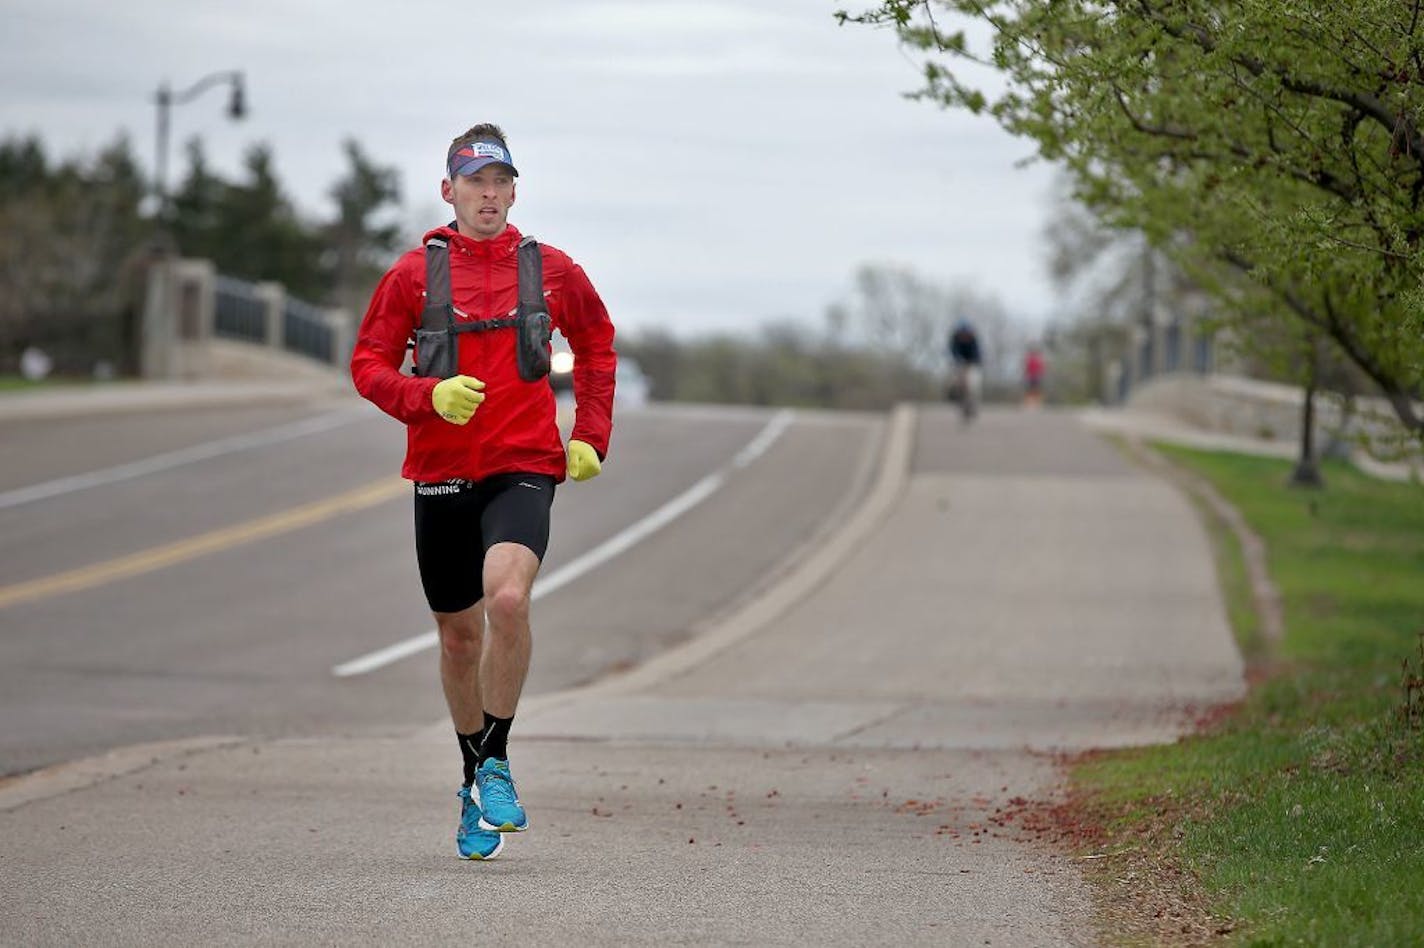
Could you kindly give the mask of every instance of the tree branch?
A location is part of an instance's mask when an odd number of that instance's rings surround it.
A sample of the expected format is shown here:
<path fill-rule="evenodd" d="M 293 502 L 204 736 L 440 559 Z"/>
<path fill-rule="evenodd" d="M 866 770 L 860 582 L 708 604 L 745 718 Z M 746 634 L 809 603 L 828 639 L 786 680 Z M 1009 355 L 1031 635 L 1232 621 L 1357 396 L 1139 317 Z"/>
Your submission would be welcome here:
<path fill-rule="evenodd" d="M 1318 154 L 1328 154 L 1332 151 L 1328 144 L 1315 141 L 1309 132 L 1292 119 L 1278 106 L 1267 99 L 1251 86 L 1233 74 L 1233 80 L 1245 94 L 1257 100 L 1269 112 L 1273 114 L 1292 130 Z M 1350 194 L 1324 183 L 1328 180 L 1339 181 L 1335 175 L 1322 167 L 1307 176 L 1299 173 L 1292 175 L 1311 184 L 1318 184 L 1348 200 L 1353 200 L 1359 193 L 1359 188 L 1350 188 Z M 1270 132 L 1268 143 L 1273 153 L 1284 156 L 1288 153 L 1276 143 L 1272 126 L 1268 125 Z M 1364 180 L 1352 149 L 1351 162 L 1356 182 Z M 1374 171 L 1387 178 L 1389 171 L 1374 161 Z M 1363 116 L 1357 111 L 1352 111 L 1348 116 Z"/>
<path fill-rule="evenodd" d="M 1146 135 L 1192 141 L 1196 141 L 1198 136 L 1190 131 L 1170 128 L 1163 126 L 1149 126 L 1139 119 L 1131 110 L 1121 90 L 1114 84 L 1113 94 L 1121 110 L 1135 130 Z"/>
<path fill-rule="evenodd" d="M 1400 147 L 1400 153 L 1406 154 L 1424 168 L 1424 136 L 1405 112 L 1394 113 L 1374 95 L 1337 89 L 1315 81 L 1299 78 L 1284 68 L 1269 66 L 1261 59 L 1234 53 L 1229 60 L 1259 77 L 1271 72 L 1289 91 L 1349 105 L 1388 130 Z M 1170 35 L 1195 44 L 1208 53 L 1216 52 L 1218 44 L 1206 28 L 1190 24 L 1174 24 L 1148 2 L 1141 0 L 1138 5 L 1147 17 Z"/>
<path fill-rule="evenodd" d="M 1278 163 L 1274 166 L 1286 176 L 1299 182 L 1326 191 L 1352 206 L 1362 195 L 1362 191 L 1356 186 L 1323 168 L 1303 170 L 1286 163 Z M 1178 151 L 1169 147 L 1156 151 L 1140 151 L 1133 149 L 1125 149 L 1124 154 L 1131 157 L 1176 158 L 1187 161 L 1198 161 L 1217 164 L 1230 164 L 1231 160 L 1221 153 L 1202 148 Z M 1228 155 L 1240 162 L 1252 164 L 1266 160 L 1261 154 L 1236 142 L 1224 141 L 1223 145 Z M 1171 138 L 1197 141 L 1196 136 L 1191 133 L 1183 133 Z M 1143 125 L 1136 128 L 1149 136 L 1155 132 L 1152 128 Z M 1284 152 L 1274 148 L 1271 153 L 1281 157 L 1287 157 Z"/>
<path fill-rule="evenodd" d="M 1356 181 L 1363 181 L 1363 176 L 1359 166 L 1355 132 L 1364 118 L 1359 112 L 1355 111 L 1346 114 L 1341 132 L 1341 138 Z M 1371 226 L 1377 234 L 1384 235 L 1386 232 L 1377 215 L 1373 202 L 1359 202 Z"/>
<path fill-rule="evenodd" d="M 1288 164 L 1277 164 L 1278 168 L 1289 177 L 1302 183 L 1319 188 L 1351 204 L 1358 200 L 1362 192 L 1358 184 L 1346 181 L 1325 168 L 1300 169 Z M 1189 128 L 1149 125 L 1132 112 L 1121 89 L 1114 84 L 1113 93 L 1120 110 L 1135 130 L 1146 135 L 1176 140 L 1197 142 L 1200 137 Z M 1255 99 L 1290 128 L 1306 143 L 1318 153 L 1329 154 L 1332 150 L 1328 145 L 1315 141 L 1307 131 L 1232 70 L 1232 80 L 1244 93 Z M 1257 153 L 1237 143 L 1227 142 L 1231 154 L 1244 161 L 1261 160 Z M 1267 122 L 1269 152 L 1286 159 L 1289 153 L 1276 142 Z M 1192 159 L 1221 160 L 1209 152 L 1193 151 L 1180 156 Z M 1352 152 L 1356 182 L 1363 180 Z M 1141 6 L 1149 13 L 1153 12 L 1145 1 Z M 1370 212 L 1376 231 L 1381 230 Z M 1376 165 L 1376 170 L 1384 175 L 1386 170 Z M 1351 114 L 1364 115 L 1357 110 Z"/>
<path fill-rule="evenodd" d="M 1357 366 L 1380 387 L 1403 425 L 1416 437 L 1424 436 L 1424 418 L 1416 412 L 1411 394 L 1392 373 L 1387 372 L 1366 350 L 1361 348 L 1330 305 L 1328 296 L 1324 298 L 1327 310 L 1323 314 L 1290 287 L 1269 278 L 1263 284 L 1279 297 L 1293 313 L 1305 323 L 1326 333 Z M 1256 269 L 1254 262 L 1233 250 L 1224 249 L 1218 252 L 1219 258 L 1248 275 Z"/>
<path fill-rule="evenodd" d="M 1415 67 L 1415 82 L 1424 82 L 1424 55 L 1421 55 L 1421 46 L 1415 45 L 1412 50 L 1412 56 Z M 1411 21 L 1407 32 L 1409 37 L 1415 37 L 1419 26 L 1421 11 L 1421 0 L 1414 0 Z"/>
<path fill-rule="evenodd" d="M 1324 233 L 1325 238 L 1344 246 L 1372 253 L 1376 253 L 1388 258 L 1404 261 L 1411 259 L 1411 255 L 1390 250 L 1380 247 L 1372 247 L 1368 245 L 1348 240 L 1330 233 Z"/>

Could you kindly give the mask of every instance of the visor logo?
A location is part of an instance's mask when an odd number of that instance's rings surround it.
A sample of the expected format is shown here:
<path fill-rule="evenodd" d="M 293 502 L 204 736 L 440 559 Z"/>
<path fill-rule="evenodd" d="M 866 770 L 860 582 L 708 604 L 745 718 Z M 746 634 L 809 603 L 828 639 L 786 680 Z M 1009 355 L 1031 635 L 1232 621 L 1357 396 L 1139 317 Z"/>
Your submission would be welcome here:
<path fill-rule="evenodd" d="M 485 142 L 477 142 L 461 147 L 456 153 L 457 157 L 466 158 L 474 158 L 487 157 L 508 163 L 509 160 L 506 151 L 497 144 Z"/>

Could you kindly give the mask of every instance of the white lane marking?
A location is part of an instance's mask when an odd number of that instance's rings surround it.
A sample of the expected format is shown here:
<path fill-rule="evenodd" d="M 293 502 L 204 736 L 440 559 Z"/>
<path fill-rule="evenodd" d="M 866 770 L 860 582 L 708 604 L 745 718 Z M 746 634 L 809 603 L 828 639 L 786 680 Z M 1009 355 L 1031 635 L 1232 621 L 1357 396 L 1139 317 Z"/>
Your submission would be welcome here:
<path fill-rule="evenodd" d="M 343 426 L 367 414 L 342 410 L 254 432 L 230 437 L 152 456 L 148 458 L 82 474 L 70 476 L 0 493 L 0 510 L 94 487 L 126 480 L 239 451 L 281 443 Z"/>
<path fill-rule="evenodd" d="M 794 414 L 789 410 L 782 410 L 772 417 L 768 423 L 757 436 L 732 458 L 733 468 L 743 468 L 757 459 L 777 440 L 793 420 Z"/>
<path fill-rule="evenodd" d="M 370 653 L 331 668 L 332 674 L 337 677 L 349 677 L 364 674 L 436 646 L 438 642 L 438 634 L 436 630 L 431 630 Z"/>
<path fill-rule="evenodd" d="M 765 452 L 784 432 L 794 420 L 794 411 L 782 410 L 772 417 L 757 436 L 735 456 L 727 467 L 706 476 L 687 490 L 586 553 L 536 581 L 531 590 L 532 602 L 570 583 L 622 553 L 702 502 L 725 484 L 729 470 L 743 468 Z M 438 633 L 430 630 L 335 666 L 331 670 L 336 677 L 350 677 L 370 672 L 438 645 Z"/>
<path fill-rule="evenodd" d="M 623 531 L 545 577 L 537 580 L 531 590 L 531 601 L 535 601 L 569 583 L 618 555 L 676 518 L 717 490 L 725 479 L 725 475 L 715 474 L 704 478 L 691 488 Z M 438 643 L 437 631 L 431 630 L 334 667 L 331 672 L 338 677 L 349 677 L 369 672 L 434 646 Z"/>

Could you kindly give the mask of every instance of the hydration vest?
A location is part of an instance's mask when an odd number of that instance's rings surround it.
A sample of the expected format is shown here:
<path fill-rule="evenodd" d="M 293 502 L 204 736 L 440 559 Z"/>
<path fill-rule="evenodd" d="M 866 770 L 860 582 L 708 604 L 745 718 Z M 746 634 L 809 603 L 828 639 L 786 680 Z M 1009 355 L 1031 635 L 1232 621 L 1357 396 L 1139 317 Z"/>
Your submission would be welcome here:
<path fill-rule="evenodd" d="M 414 371 L 417 376 L 445 378 L 458 374 L 458 338 L 461 333 L 515 328 L 515 357 L 521 379 L 530 383 L 546 377 L 550 370 L 551 320 L 544 303 L 541 251 L 535 238 L 524 236 L 518 246 L 518 305 L 514 316 L 501 318 L 461 322 L 456 320 L 452 300 L 448 240 L 443 237 L 430 237 L 425 244 L 426 278 L 426 301 L 416 339 L 416 361 Z"/>

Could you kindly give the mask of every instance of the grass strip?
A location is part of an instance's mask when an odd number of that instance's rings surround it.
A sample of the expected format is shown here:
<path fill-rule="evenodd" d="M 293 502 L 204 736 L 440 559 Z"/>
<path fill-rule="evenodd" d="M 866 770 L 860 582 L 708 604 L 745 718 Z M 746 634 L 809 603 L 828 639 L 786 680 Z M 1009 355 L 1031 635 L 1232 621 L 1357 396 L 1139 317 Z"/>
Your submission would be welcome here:
<path fill-rule="evenodd" d="M 37 381 L 28 380 L 18 375 L 0 374 L 0 394 L 12 392 L 24 392 L 37 390 L 52 389 L 61 387 L 66 388 L 95 384 L 91 379 L 77 377 L 52 377 Z"/>
<path fill-rule="evenodd" d="M 1157 446 L 1171 461 L 1208 479 L 1266 542 L 1269 571 L 1279 589 L 1285 618 L 1283 640 L 1266 650 L 1247 622 L 1243 632 L 1254 684 L 1246 700 L 1206 721 L 1201 733 L 1170 745 L 1088 755 L 1073 766 L 1073 820 L 1092 829 L 1081 836 L 1088 874 L 1106 890 L 1107 926 L 1124 942 L 1196 944 L 1228 937 L 1244 945 L 1424 945 L 1424 727 L 1417 718 L 1421 699 L 1403 683 L 1424 673 L 1424 487 L 1373 480 L 1344 464 L 1325 464 L 1326 490 L 1288 489 L 1289 461 Z M 1240 552 L 1222 531 L 1214 531 L 1232 622 L 1243 623 Z"/>

